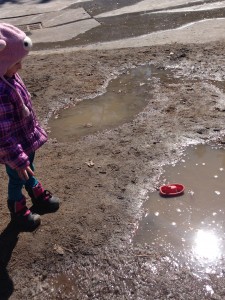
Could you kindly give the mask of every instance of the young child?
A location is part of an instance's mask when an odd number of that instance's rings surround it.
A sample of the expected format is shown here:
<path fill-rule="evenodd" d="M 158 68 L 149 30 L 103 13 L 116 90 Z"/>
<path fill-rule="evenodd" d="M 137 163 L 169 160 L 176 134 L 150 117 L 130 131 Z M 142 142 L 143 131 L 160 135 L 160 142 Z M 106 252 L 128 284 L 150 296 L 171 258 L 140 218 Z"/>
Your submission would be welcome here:
<path fill-rule="evenodd" d="M 55 197 L 48 191 L 44 189 L 39 181 L 34 176 L 34 167 L 33 163 L 36 150 L 44 144 L 47 140 L 46 132 L 40 126 L 33 110 L 30 95 L 17 72 L 22 66 L 22 60 L 28 53 L 32 46 L 31 39 L 23 32 L 14 26 L 4 23 L 0 23 L 0 163 L 5 164 L 7 173 L 9 178 L 8 189 L 8 207 L 11 213 L 11 219 L 19 226 L 28 230 L 35 228 L 40 224 L 40 215 L 33 213 L 26 207 L 26 199 L 22 192 L 24 186 L 32 200 L 34 211 L 51 212 L 56 211 L 59 207 L 59 199 Z"/>

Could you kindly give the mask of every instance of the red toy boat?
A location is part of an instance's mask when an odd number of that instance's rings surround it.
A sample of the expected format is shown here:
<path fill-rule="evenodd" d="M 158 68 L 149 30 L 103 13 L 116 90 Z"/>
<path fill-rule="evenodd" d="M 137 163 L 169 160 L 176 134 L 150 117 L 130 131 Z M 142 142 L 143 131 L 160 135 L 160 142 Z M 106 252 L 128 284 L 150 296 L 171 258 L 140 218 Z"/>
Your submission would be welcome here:
<path fill-rule="evenodd" d="M 160 194 L 163 196 L 177 196 L 183 194 L 185 188 L 184 185 L 176 183 L 174 183 L 170 184 L 161 186 L 159 190 L 160 190 Z"/>

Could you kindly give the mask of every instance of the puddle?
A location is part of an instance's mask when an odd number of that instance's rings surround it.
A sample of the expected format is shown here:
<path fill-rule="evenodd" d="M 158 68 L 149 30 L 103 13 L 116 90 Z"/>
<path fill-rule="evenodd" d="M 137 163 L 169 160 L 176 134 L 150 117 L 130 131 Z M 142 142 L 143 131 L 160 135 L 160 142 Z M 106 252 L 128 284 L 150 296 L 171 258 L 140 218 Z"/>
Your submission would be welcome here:
<path fill-rule="evenodd" d="M 184 195 L 178 197 L 168 198 L 161 197 L 158 192 L 151 193 L 147 201 L 144 206 L 145 214 L 134 237 L 134 244 L 147 244 L 162 247 L 178 264 L 188 266 L 195 274 L 202 275 L 222 271 L 223 255 L 225 248 L 225 186 L 224 182 L 225 174 L 225 149 L 218 149 L 203 145 L 188 148 L 184 157 L 176 166 L 166 166 L 164 175 L 162 176 L 165 183 L 182 183 L 186 187 Z"/>
<path fill-rule="evenodd" d="M 130 121 L 140 112 L 142 111 L 151 97 L 152 83 L 152 79 L 160 80 L 164 82 L 171 83 L 177 82 L 182 79 L 174 79 L 169 71 L 158 70 L 151 66 L 147 65 L 127 70 L 126 73 L 111 81 L 107 88 L 107 92 L 93 99 L 89 99 L 79 102 L 75 107 L 71 107 L 68 109 L 63 109 L 49 120 L 50 133 L 50 137 L 55 138 L 59 141 L 66 141 L 70 139 L 77 139 L 82 136 L 95 133 L 101 130 L 108 129 L 115 127 Z"/>

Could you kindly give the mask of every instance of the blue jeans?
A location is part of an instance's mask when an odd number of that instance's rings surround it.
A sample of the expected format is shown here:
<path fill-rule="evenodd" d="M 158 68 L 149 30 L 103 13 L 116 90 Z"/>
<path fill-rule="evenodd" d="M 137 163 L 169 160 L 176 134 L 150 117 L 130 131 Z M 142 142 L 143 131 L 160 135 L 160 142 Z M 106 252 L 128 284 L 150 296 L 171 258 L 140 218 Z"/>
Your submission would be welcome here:
<path fill-rule="evenodd" d="M 28 187 L 34 187 L 38 182 L 38 180 L 33 176 L 29 174 L 28 173 L 29 178 L 28 180 L 24 180 L 20 179 L 16 170 L 15 169 L 11 169 L 7 164 L 6 167 L 6 171 L 9 177 L 8 190 L 8 202 L 12 204 L 13 203 L 19 201 L 23 198 L 23 196 L 22 192 L 23 186 Z M 32 153 L 29 157 L 30 164 L 30 168 L 34 171 L 34 167 L 33 163 L 35 155 L 35 153 Z"/>

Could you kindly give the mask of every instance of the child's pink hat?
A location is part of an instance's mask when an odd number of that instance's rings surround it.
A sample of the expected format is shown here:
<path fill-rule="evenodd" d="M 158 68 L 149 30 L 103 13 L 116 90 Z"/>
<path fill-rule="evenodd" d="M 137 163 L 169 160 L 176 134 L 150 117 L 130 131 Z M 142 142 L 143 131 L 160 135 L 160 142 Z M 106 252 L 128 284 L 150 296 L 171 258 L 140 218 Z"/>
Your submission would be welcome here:
<path fill-rule="evenodd" d="M 16 27 L 12 25 L 4 23 L 0 23 L 0 77 L 1 77 L 6 73 L 9 68 L 18 62 L 27 55 L 32 46 L 32 42 L 30 38 L 22 31 Z"/>

